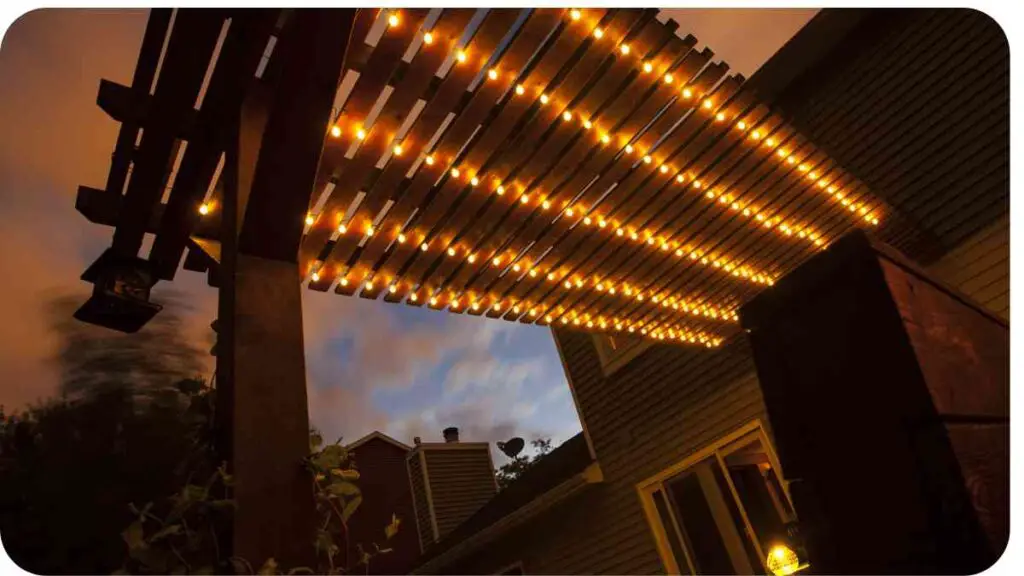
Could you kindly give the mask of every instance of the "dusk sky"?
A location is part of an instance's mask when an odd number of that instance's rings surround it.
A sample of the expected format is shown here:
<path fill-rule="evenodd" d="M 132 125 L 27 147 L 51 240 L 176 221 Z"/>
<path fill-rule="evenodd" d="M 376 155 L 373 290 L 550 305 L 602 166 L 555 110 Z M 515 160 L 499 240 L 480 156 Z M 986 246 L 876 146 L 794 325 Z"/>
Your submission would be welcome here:
<path fill-rule="evenodd" d="M 26 14 L 7 30 L 0 52 L 0 119 L 5 134 L 0 146 L 0 319 L 0 402 L 10 410 L 54 393 L 59 378 L 53 363 L 56 341 L 44 316 L 45 304 L 57 295 L 74 294 L 84 302 L 92 286 L 78 280 L 81 273 L 111 242 L 112 229 L 90 224 L 73 209 L 77 185 L 104 186 L 118 126 L 94 104 L 101 77 L 129 85 L 147 18 L 147 10 L 44 10 Z M 309 402 L 312 421 L 330 437 L 356 438 L 378 428 L 407 443 L 416 435 L 437 442 L 444 426 L 460 426 L 463 440 L 492 442 L 518 435 L 528 438 L 551 436 L 557 444 L 579 431 L 580 425 L 551 335 L 547 329 L 307 291 L 304 295 Z M 692 33 L 747 78 L 812 16 L 817 10 L 672 10 L 664 12 L 680 22 L 680 34 Z M 184 293 L 195 305 L 185 315 L 191 336 L 206 349 L 210 322 L 216 315 L 216 294 L 200 274 L 181 271 L 173 283 L 160 283 L 154 290 L 155 302 L 168 289 Z"/>

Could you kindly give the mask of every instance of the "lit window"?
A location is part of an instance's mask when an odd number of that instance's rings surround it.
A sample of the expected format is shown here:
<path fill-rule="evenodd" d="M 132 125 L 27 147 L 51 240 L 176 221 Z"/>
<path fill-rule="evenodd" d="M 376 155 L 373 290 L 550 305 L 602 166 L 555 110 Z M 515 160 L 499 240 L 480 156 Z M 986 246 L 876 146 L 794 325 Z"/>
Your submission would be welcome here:
<path fill-rule="evenodd" d="M 790 574 L 808 568 L 797 544 L 790 536 L 795 517 L 788 494 L 781 481 L 777 459 L 768 437 L 759 421 L 753 421 L 638 485 L 643 507 L 668 573 L 715 574 Z"/>

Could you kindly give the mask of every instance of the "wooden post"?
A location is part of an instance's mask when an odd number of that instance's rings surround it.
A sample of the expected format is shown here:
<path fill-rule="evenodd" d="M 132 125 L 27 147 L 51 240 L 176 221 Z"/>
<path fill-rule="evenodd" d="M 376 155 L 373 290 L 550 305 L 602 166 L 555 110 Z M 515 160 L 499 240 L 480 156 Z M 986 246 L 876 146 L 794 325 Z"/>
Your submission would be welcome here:
<path fill-rule="evenodd" d="M 1006 546 L 1008 534 L 1009 350 L 1007 324 L 936 280 L 894 251 L 856 231 L 806 263 L 740 309 L 741 322 L 750 333 L 755 362 L 782 467 L 790 487 L 814 573 L 978 573 L 993 564 Z"/>
<path fill-rule="evenodd" d="M 283 569 L 314 566 L 314 497 L 310 480 L 301 462 L 309 453 L 308 423 L 298 244 L 328 125 L 331 106 L 340 77 L 354 10 L 301 10 L 294 13 L 276 49 L 283 51 L 280 72 L 270 83 L 257 82 L 247 96 L 226 144 L 221 251 L 217 359 L 219 444 L 229 459 L 234 479 L 235 518 L 231 553 L 257 569 L 270 557 Z"/>

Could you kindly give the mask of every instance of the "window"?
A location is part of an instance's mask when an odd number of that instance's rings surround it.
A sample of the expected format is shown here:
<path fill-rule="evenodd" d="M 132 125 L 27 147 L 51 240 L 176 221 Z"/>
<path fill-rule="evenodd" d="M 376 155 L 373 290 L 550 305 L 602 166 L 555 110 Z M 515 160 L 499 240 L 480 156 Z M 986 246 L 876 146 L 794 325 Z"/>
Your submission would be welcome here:
<path fill-rule="evenodd" d="M 639 485 L 640 497 L 666 569 L 671 573 L 709 574 L 791 573 L 803 568 L 792 554 L 787 534 L 788 525 L 795 517 L 788 495 L 778 475 L 779 466 L 769 440 L 760 423 L 756 420 Z M 770 570 L 768 553 L 774 556 Z"/>
<path fill-rule="evenodd" d="M 630 337 L 619 335 L 607 335 L 595 334 L 593 336 L 596 349 L 605 375 L 609 375 L 625 365 L 651 346 L 651 342 L 642 338 Z"/>

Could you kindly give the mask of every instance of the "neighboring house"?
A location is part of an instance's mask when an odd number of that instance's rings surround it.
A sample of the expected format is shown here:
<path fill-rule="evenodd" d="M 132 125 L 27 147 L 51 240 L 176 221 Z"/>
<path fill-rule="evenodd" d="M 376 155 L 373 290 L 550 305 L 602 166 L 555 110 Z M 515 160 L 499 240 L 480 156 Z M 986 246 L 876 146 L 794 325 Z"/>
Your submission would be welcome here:
<path fill-rule="evenodd" d="M 789 483 L 775 450 L 775 436 L 748 338 L 737 338 L 714 352 L 561 330 L 553 330 L 584 431 L 566 442 L 426 550 L 414 573 L 448 574 L 707 573 L 764 573 L 777 543 L 787 543 L 786 524 L 796 518 Z M 1008 318 L 1008 54 L 1006 40 L 998 26 L 982 13 L 968 10 L 824 10 L 750 80 L 767 101 L 782 109 L 799 129 L 901 211 L 911 225 L 891 228 L 881 238 L 1002 318 Z M 984 520 L 997 552 L 1008 522 L 1006 502 L 996 499 Z M 1006 490 L 998 463 L 1006 464 L 1006 445 L 997 445 L 988 456 L 997 464 L 993 491 Z M 994 419 L 998 437 L 1009 419 Z"/>
<path fill-rule="evenodd" d="M 358 543 L 371 550 L 375 542 L 383 548 L 391 548 L 392 552 L 375 557 L 370 564 L 369 574 L 402 574 L 411 569 L 420 553 L 412 496 L 406 468 L 406 457 L 412 448 L 380 432 L 373 432 L 351 443 L 347 447 L 360 473 L 359 483 L 363 497 L 362 503 L 349 521 L 349 541 L 353 547 Z M 394 514 L 400 521 L 398 533 L 390 540 L 385 539 L 385 527 L 391 523 Z"/>

